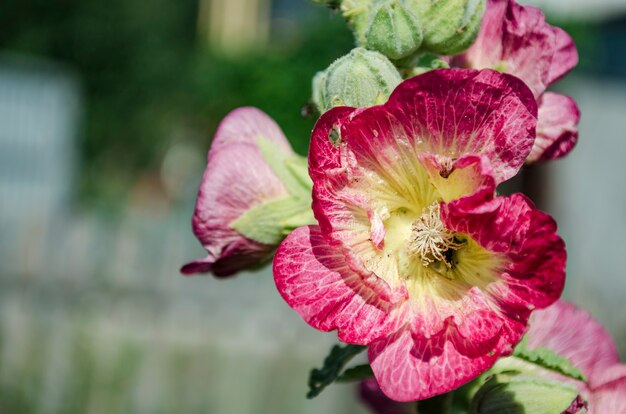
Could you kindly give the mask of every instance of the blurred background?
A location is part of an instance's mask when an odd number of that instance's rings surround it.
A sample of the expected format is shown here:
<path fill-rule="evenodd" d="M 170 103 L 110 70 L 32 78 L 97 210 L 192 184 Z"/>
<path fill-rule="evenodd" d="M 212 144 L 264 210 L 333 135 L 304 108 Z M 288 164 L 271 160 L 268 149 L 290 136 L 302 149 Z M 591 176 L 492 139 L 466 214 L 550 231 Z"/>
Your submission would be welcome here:
<path fill-rule="evenodd" d="M 278 297 L 268 268 L 223 282 L 210 277 L 182 278 L 177 272 L 181 264 L 205 254 L 191 233 L 190 218 L 212 133 L 226 112 L 243 105 L 256 105 L 277 120 L 297 151 L 305 155 L 313 119 L 303 117 L 313 75 L 349 50 L 353 41 L 340 16 L 302 0 L 4 0 L 0 4 L 0 413 L 18 414 L 39 413 L 363 413 L 352 385 L 334 385 L 313 401 L 304 399 L 309 368 L 319 365 L 336 337 L 312 330 Z M 626 4 L 621 0 L 538 0 L 552 23 L 564 27 L 576 40 L 581 57 L 580 65 L 556 88 L 576 98 L 582 111 L 579 146 L 567 159 L 532 169 L 517 186 L 532 193 L 540 206 L 555 216 L 569 249 L 567 298 L 587 308 L 611 330 L 626 357 L 626 269 L 620 259 L 626 258 L 626 127 Z"/>

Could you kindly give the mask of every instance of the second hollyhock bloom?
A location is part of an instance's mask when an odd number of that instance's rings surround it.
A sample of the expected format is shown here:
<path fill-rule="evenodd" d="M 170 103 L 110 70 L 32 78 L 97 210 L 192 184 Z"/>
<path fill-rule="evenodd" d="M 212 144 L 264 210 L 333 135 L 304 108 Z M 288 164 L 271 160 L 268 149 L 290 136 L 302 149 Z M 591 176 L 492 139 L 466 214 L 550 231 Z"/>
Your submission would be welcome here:
<path fill-rule="evenodd" d="M 574 100 L 567 96 L 545 91 L 547 87 L 561 78 L 578 63 L 578 55 L 574 43 L 570 36 L 560 28 L 549 25 L 540 9 L 530 6 L 521 6 L 513 0 L 488 0 L 486 10 L 478 37 L 475 42 L 466 52 L 451 59 L 452 66 L 480 69 L 490 68 L 517 76 L 529 86 L 538 102 L 538 113 L 537 136 L 533 149 L 527 158 L 528 163 L 562 157 L 574 147 L 578 138 L 578 124 L 580 113 Z"/>
<path fill-rule="evenodd" d="M 310 215 L 310 184 L 290 173 L 296 171 L 298 159 L 278 125 L 267 115 L 258 109 L 244 106 L 229 113 L 220 124 L 213 140 L 208 156 L 208 163 L 201 182 L 192 222 L 193 232 L 207 252 L 207 256 L 184 265 L 180 271 L 187 275 L 210 272 L 219 277 L 229 276 L 241 270 L 256 266 L 269 260 L 284 235 L 280 233 L 281 227 L 273 223 L 266 223 L 261 216 L 255 223 L 249 224 L 251 213 L 254 209 L 266 217 L 271 213 L 277 217 L 270 217 L 276 221 L 295 218 L 297 222 L 301 222 L 300 218 Z M 262 152 L 262 148 L 268 148 L 272 159 Z M 294 161 L 294 168 L 288 170 L 289 161 Z M 241 230 L 241 228 L 251 229 L 250 233 Z"/>
<path fill-rule="evenodd" d="M 533 146 L 537 105 L 531 92 L 518 78 L 488 70 L 445 69 L 432 71 L 401 83 L 385 105 L 364 109 L 337 107 L 323 115 L 314 128 L 309 155 L 309 171 L 313 181 L 313 209 L 319 225 L 298 228 L 280 245 L 274 260 L 274 278 L 282 296 L 311 326 L 324 331 L 336 330 L 343 342 L 369 346 L 369 360 L 382 391 L 397 402 L 423 399 L 455 389 L 491 367 L 500 356 L 509 354 L 524 333 L 531 310 L 551 305 L 560 295 L 564 284 L 565 248 L 552 218 L 537 210 L 525 196 L 495 197 L 496 185 L 516 174 Z"/>
<path fill-rule="evenodd" d="M 616 345 L 608 332 L 584 310 L 562 301 L 558 301 L 547 309 L 536 312 L 531 317 L 527 343 L 527 348 L 546 348 L 566 358 L 587 377 L 587 382 L 574 382 L 583 397 L 588 403 L 588 413 L 593 414 L 626 414 L 626 364 L 621 363 Z"/>

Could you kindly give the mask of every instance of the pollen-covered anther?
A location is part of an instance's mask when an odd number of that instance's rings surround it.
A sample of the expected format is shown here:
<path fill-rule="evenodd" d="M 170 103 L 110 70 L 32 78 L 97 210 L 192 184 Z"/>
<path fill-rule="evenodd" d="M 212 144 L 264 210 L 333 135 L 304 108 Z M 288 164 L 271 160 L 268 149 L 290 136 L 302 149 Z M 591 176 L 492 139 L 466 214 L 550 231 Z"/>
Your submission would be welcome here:
<path fill-rule="evenodd" d="M 423 209 L 423 214 L 412 225 L 412 230 L 410 239 L 408 245 L 408 253 L 414 256 L 419 256 L 424 267 L 426 267 L 437 261 L 443 262 L 449 268 L 453 267 L 446 254 L 449 250 L 457 250 L 463 245 L 455 241 L 455 232 L 447 229 L 441 220 L 439 203 L 436 202 L 431 205 Z"/>

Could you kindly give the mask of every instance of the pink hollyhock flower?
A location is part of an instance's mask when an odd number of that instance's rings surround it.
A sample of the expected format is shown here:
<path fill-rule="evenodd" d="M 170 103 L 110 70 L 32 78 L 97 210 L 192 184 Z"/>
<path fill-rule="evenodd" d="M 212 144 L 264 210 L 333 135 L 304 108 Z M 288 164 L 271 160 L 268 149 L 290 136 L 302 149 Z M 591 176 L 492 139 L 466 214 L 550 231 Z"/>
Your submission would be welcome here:
<path fill-rule="evenodd" d="M 546 307 L 559 297 L 564 283 L 565 247 L 550 216 L 538 211 L 525 196 L 495 197 L 495 185 L 517 173 L 532 148 L 537 108 L 531 91 L 516 77 L 488 70 L 440 69 L 418 76 L 401 83 L 385 105 L 362 109 L 337 107 L 322 115 L 313 132 L 309 156 L 309 171 L 313 181 L 313 209 L 320 226 L 300 227 L 288 236 L 277 251 L 274 262 L 274 279 L 283 298 L 312 326 L 323 331 L 338 330 L 339 339 L 350 344 L 369 345 L 369 361 L 383 392 L 396 401 L 420 400 L 455 389 L 491 367 L 500 356 L 509 354 L 524 332 L 531 309 Z"/>
<path fill-rule="evenodd" d="M 626 364 L 620 363 L 619 356 L 616 345 L 608 332 L 584 310 L 562 301 L 558 301 L 552 306 L 534 313 L 531 318 L 527 342 L 527 349 L 546 348 L 566 358 L 587 377 L 587 384 L 579 382 L 574 383 L 588 403 L 588 410 L 590 414 L 626 414 Z"/>
<path fill-rule="evenodd" d="M 180 271 L 184 274 L 193 274 L 203 272 L 210 272 L 221 277 L 231 275 L 239 271 L 269 259 L 276 247 L 250 239 L 231 228 L 231 223 L 247 211 L 263 202 L 288 196 L 289 192 L 264 159 L 258 145 L 259 138 L 266 139 L 280 151 L 288 155 L 294 155 L 290 145 L 277 124 L 263 112 L 255 108 L 246 107 L 234 110 L 226 116 L 219 126 L 208 154 L 208 164 L 202 179 L 192 220 L 193 231 L 208 253 L 207 257 L 185 264 Z"/>
<path fill-rule="evenodd" d="M 533 149 L 527 159 L 528 163 L 562 157 L 574 147 L 578 138 L 578 125 L 580 114 L 575 101 L 570 97 L 554 93 L 544 93 L 547 87 L 561 78 L 577 64 L 578 60 L 577 50 L 571 37 L 560 28 L 547 24 L 544 16 L 540 9 L 530 6 L 521 6 L 513 0 L 488 0 L 480 31 L 475 43 L 465 52 L 450 59 L 453 66 L 479 69 L 491 68 L 517 76 L 529 86 L 538 102 L 537 138 Z"/>

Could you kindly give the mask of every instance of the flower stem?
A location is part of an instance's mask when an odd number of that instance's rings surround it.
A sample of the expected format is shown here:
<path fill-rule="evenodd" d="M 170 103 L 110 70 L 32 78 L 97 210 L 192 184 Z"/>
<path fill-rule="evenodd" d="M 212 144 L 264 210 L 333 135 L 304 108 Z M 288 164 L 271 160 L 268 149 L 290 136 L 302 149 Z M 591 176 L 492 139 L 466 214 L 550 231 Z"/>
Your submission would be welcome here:
<path fill-rule="evenodd" d="M 452 393 L 448 393 L 432 397 L 432 398 L 420 401 L 417 404 L 417 414 L 447 414 L 450 412 L 452 400 Z"/>

